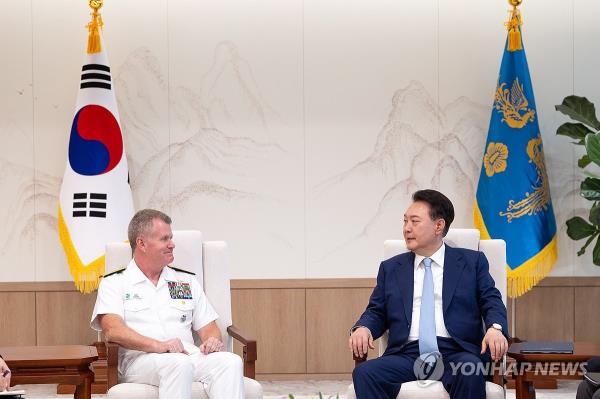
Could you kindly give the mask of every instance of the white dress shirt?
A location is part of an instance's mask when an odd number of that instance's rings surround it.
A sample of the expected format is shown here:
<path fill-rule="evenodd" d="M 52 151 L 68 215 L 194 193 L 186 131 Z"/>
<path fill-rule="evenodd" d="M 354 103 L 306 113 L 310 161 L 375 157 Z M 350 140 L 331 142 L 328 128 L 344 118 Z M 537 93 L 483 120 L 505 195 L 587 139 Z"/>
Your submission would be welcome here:
<path fill-rule="evenodd" d="M 436 336 L 443 337 L 450 337 L 444 323 L 442 297 L 443 281 L 443 274 L 445 251 L 445 244 L 443 244 L 433 255 L 429 257 L 432 261 L 431 267 L 434 287 L 434 297 Z M 408 341 L 413 341 L 418 340 L 419 336 L 420 309 L 421 303 L 425 268 L 422 262 L 426 257 L 415 254 L 414 267 L 414 281 L 413 304 L 411 326 L 409 334 Z"/>

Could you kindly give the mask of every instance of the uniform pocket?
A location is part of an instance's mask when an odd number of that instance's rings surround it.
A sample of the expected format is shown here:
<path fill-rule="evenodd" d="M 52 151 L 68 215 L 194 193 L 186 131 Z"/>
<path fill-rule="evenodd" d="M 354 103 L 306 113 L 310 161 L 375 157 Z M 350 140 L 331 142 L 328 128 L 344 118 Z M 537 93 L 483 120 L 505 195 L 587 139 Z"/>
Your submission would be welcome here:
<path fill-rule="evenodd" d="M 191 323 L 194 307 L 193 301 L 188 300 L 172 300 L 170 304 L 171 313 L 180 323 L 187 324 Z"/>
<path fill-rule="evenodd" d="M 130 300 L 124 302 L 124 310 L 127 312 L 136 312 L 148 309 L 150 308 L 150 304 L 144 301 L 140 300 Z"/>
<path fill-rule="evenodd" d="M 170 304 L 170 306 L 181 311 L 192 311 L 194 307 L 194 305 L 192 301 L 188 300 L 172 300 Z"/>

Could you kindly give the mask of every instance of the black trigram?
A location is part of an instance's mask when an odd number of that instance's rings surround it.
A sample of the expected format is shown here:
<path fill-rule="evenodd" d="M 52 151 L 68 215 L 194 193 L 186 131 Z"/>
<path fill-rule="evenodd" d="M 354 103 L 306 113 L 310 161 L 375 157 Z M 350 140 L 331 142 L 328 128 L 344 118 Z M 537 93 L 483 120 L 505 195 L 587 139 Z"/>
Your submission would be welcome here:
<path fill-rule="evenodd" d="M 95 217 L 106 218 L 107 198 L 107 194 L 101 193 L 89 193 L 89 202 L 88 199 L 88 193 L 73 193 L 73 217 Z"/>
<path fill-rule="evenodd" d="M 111 90 L 111 80 L 110 69 L 108 66 L 99 64 L 87 64 L 82 67 L 82 72 L 80 88 L 82 89 L 89 88 L 100 88 L 104 89 Z"/>

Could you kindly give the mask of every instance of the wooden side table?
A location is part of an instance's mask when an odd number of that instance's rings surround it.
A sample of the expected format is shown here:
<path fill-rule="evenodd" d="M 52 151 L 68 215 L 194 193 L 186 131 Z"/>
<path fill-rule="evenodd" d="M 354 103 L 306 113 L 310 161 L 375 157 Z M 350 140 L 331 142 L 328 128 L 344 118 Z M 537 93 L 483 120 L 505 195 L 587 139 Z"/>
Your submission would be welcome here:
<path fill-rule="evenodd" d="M 96 348 L 92 346 L 74 345 L 65 345 L 63 346 L 34 346 L 12 347 L 0 347 L 0 352 L 11 370 L 11 385 L 24 384 L 72 384 L 76 386 L 74 399 L 91 399 L 91 386 L 95 376 L 90 369 L 90 364 L 98 358 L 98 354 Z"/>
<path fill-rule="evenodd" d="M 514 343 L 510 345 L 507 355 L 516 361 L 514 376 L 516 383 L 516 399 L 535 399 L 535 390 L 533 384 L 534 378 L 536 381 L 543 380 L 582 379 L 582 369 L 579 367 L 581 363 L 586 362 L 592 357 L 600 355 L 600 344 L 584 342 L 574 342 L 574 349 L 572 354 L 539 354 L 521 353 L 523 343 Z"/>

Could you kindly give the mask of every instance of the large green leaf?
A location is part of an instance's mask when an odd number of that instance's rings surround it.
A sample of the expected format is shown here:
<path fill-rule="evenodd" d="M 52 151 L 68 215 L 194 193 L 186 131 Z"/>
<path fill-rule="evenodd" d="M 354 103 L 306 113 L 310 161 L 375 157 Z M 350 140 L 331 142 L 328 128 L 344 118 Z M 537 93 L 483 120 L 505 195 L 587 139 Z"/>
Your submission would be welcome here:
<path fill-rule="evenodd" d="M 592 260 L 593 258 L 593 263 L 598 266 L 600 266 L 600 240 L 599 238 L 596 242 L 595 247 L 594 245 Z"/>
<path fill-rule="evenodd" d="M 594 200 L 592 201 L 600 200 L 600 179 L 596 178 L 588 177 L 581 183 L 580 190 L 580 195 L 589 200 Z"/>
<path fill-rule="evenodd" d="M 575 139 L 579 140 L 584 139 L 586 135 L 596 133 L 581 123 L 575 123 L 567 122 L 560 126 L 557 130 L 557 134 L 569 137 Z"/>
<path fill-rule="evenodd" d="M 592 162 L 597 163 L 595 164 L 600 165 L 600 135 L 596 134 L 592 134 L 594 135 L 589 135 L 585 137 L 585 146 L 587 154 Z"/>
<path fill-rule="evenodd" d="M 596 201 L 590 210 L 589 216 L 589 220 L 592 224 L 596 226 L 600 225 L 600 203 L 597 202 Z"/>
<path fill-rule="evenodd" d="M 575 240 L 579 240 L 584 238 L 590 236 L 596 232 L 596 228 L 580 217 L 573 217 L 566 222 L 567 226 L 567 234 L 571 239 Z"/>
<path fill-rule="evenodd" d="M 586 98 L 572 95 L 565 97 L 561 105 L 556 105 L 556 110 L 568 116 L 573 119 L 586 125 L 596 130 L 600 130 L 600 121 L 596 118 L 595 111 L 595 106 Z"/>

